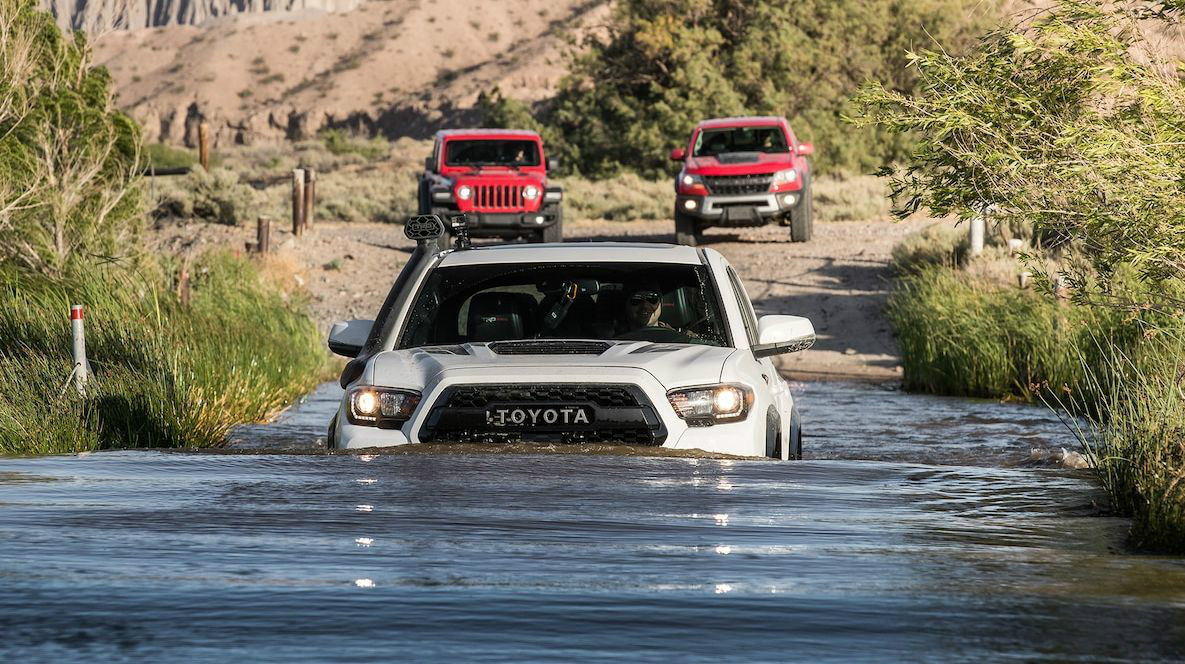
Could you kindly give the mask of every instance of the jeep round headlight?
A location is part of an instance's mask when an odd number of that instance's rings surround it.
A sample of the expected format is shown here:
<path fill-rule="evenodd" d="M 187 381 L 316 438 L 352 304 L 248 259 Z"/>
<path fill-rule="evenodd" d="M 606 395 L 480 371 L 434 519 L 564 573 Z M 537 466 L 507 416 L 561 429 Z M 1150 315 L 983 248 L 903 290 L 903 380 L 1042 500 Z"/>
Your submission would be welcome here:
<path fill-rule="evenodd" d="M 382 428 L 395 428 L 410 418 L 420 400 L 420 394 L 413 391 L 365 386 L 352 389 L 349 398 L 348 420 L 351 424 L 371 426 Z"/>
<path fill-rule="evenodd" d="M 456 195 L 459 200 L 467 200 L 471 197 L 472 191 L 470 186 L 466 185 L 462 185 L 456 190 Z"/>
<path fill-rule="evenodd" d="M 540 191 L 536 186 L 532 185 L 527 185 L 523 191 L 523 195 L 526 200 L 533 201 L 539 197 Z"/>
<path fill-rule="evenodd" d="M 744 420 L 753 401 L 753 392 L 745 386 L 730 384 L 717 384 L 669 391 L 667 396 L 675 412 L 692 426 L 709 426 L 716 423 Z"/>

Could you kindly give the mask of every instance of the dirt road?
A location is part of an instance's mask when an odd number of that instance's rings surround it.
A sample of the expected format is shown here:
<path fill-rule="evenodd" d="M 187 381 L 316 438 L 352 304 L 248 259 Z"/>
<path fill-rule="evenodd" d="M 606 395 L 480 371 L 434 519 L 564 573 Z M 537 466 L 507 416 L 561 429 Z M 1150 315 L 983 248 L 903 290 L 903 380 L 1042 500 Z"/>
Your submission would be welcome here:
<path fill-rule="evenodd" d="M 902 238 L 933 222 L 923 220 L 894 223 L 885 221 L 816 223 L 814 239 L 808 243 L 791 243 L 786 229 L 772 226 L 756 229 L 708 230 L 706 245 L 723 253 L 736 268 L 760 314 L 782 313 L 806 316 L 813 321 L 819 339 L 810 351 L 779 357 L 780 367 L 790 379 L 847 379 L 891 382 L 900 379 L 898 350 L 882 310 L 891 284 L 888 264 L 891 250 Z M 271 269 L 281 277 L 294 280 L 310 294 L 312 314 L 324 330 L 335 320 L 372 317 L 415 245 L 402 235 L 402 227 L 388 224 L 321 223 L 296 242 L 285 230 L 273 235 L 273 246 L 278 248 Z M 673 224 L 668 221 L 579 221 L 566 224 L 565 238 L 572 241 L 609 240 L 672 242 Z M 253 238 L 254 229 L 197 224 L 162 230 L 156 240 L 164 251 L 181 251 L 185 247 L 221 243 L 240 248 Z"/>

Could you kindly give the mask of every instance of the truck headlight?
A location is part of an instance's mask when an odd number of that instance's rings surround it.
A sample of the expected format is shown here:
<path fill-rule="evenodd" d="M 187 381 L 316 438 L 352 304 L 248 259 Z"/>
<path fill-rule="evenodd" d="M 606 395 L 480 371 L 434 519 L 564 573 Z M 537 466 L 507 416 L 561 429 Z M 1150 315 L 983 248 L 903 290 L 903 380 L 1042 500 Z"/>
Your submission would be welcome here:
<path fill-rule="evenodd" d="M 797 181 L 798 177 L 796 170 L 792 169 L 787 169 L 785 170 L 778 171 L 773 174 L 772 183 L 776 185 L 777 184 L 788 183 Z"/>
<path fill-rule="evenodd" d="M 717 384 L 700 387 L 672 390 L 666 394 L 675 412 L 691 426 L 709 426 L 716 423 L 744 420 L 753 401 L 753 392 L 748 387 L 732 384 Z"/>
<path fill-rule="evenodd" d="M 471 197 L 472 191 L 471 187 L 467 185 L 461 185 L 456 191 L 456 195 L 459 200 L 467 200 Z"/>
<path fill-rule="evenodd" d="M 532 185 L 527 185 L 523 191 L 523 197 L 527 200 L 531 201 L 535 200 L 539 197 L 540 191 L 536 186 Z"/>
<path fill-rule="evenodd" d="M 414 391 L 365 386 L 352 389 L 349 396 L 348 420 L 351 424 L 389 428 L 395 428 L 409 419 L 420 401 L 421 395 Z"/>

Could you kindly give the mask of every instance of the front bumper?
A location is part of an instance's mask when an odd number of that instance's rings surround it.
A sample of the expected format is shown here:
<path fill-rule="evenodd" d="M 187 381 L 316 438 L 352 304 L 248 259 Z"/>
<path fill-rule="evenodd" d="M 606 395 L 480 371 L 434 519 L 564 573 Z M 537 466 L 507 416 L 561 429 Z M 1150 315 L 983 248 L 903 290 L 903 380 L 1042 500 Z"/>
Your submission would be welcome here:
<path fill-rule="evenodd" d="M 349 424 L 342 410 L 339 417 L 338 448 L 353 449 L 400 445 L 411 443 L 472 442 L 602 443 L 703 450 L 709 452 L 749 456 L 764 455 L 764 419 L 751 413 L 744 421 L 705 427 L 691 427 L 675 413 L 666 397 L 666 389 L 647 372 L 634 369 L 605 368 L 585 372 L 581 383 L 556 383 L 554 373 L 541 370 L 533 377 L 516 372 L 513 384 L 505 377 L 491 377 L 488 372 L 472 370 L 446 371 L 439 382 L 425 390 L 420 407 L 400 429 L 385 429 Z M 531 390 L 554 390 L 550 405 L 589 406 L 593 417 L 589 426 L 506 427 L 489 424 L 486 414 L 491 402 L 473 395 L 483 392 L 502 393 L 499 404 L 511 407 L 529 407 Z M 570 388 L 601 393 L 594 396 L 572 393 Z M 534 402 L 535 408 L 549 404 Z"/>
<path fill-rule="evenodd" d="M 677 195 L 675 205 L 678 212 L 707 221 L 716 226 L 748 226 L 763 225 L 771 221 L 786 218 L 801 200 L 802 192 L 798 190 L 773 193 L 695 196 Z"/>

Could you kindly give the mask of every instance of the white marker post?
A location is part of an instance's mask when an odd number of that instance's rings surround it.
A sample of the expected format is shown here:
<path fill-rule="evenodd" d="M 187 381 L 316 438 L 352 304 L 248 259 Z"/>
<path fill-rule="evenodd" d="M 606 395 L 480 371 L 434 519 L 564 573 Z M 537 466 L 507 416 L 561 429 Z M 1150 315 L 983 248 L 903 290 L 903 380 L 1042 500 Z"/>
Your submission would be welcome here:
<path fill-rule="evenodd" d="M 972 218 L 970 221 L 970 256 L 977 257 L 983 253 L 985 241 L 985 220 L 983 214 Z"/>
<path fill-rule="evenodd" d="M 80 395 L 84 394 L 85 385 L 88 379 L 88 372 L 89 366 L 86 355 L 84 326 L 82 305 L 72 305 L 70 312 L 72 331 L 73 359 L 73 372 L 77 388 Z"/>

